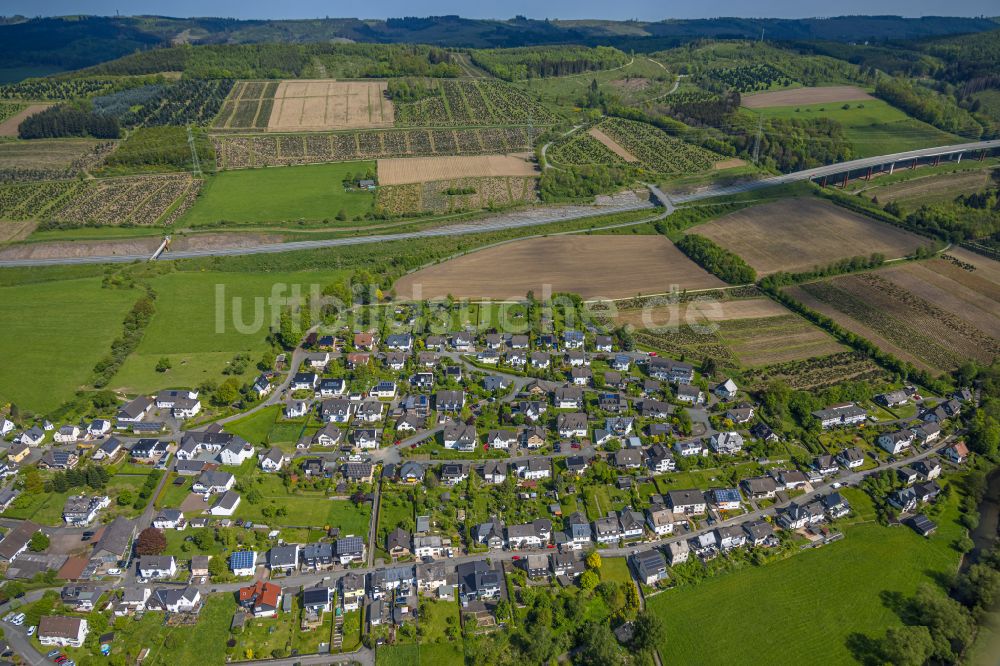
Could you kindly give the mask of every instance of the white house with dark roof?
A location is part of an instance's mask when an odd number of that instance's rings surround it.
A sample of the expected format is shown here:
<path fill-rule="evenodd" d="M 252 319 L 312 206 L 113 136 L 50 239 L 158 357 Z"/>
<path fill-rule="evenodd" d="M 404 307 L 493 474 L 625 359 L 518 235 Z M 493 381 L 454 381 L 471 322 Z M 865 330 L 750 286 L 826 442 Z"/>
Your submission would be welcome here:
<path fill-rule="evenodd" d="M 897 455 L 911 446 L 915 437 L 913 431 L 906 429 L 880 435 L 877 440 L 878 446 L 892 455 Z"/>
<path fill-rule="evenodd" d="M 232 490 L 228 490 L 218 497 L 218 498 L 208 511 L 212 516 L 233 516 L 241 501 L 241 496 Z"/>

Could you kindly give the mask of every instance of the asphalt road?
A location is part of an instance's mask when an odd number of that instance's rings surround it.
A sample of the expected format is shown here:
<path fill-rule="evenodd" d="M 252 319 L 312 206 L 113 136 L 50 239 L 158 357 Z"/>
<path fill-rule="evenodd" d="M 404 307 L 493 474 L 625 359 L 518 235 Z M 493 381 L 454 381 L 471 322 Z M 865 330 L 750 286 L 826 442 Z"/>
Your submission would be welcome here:
<path fill-rule="evenodd" d="M 650 207 L 646 202 L 620 202 L 605 206 L 566 206 L 556 209 L 534 208 L 501 214 L 490 218 L 413 232 L 374 235 L 322 240 L 267 244 L 253 247 L 212 249 L 166 252 L 158 258 L 162 260 L 217 256 L 230 256 L 274 253 L 436 237 L 443 237 L 521 228 L 642 209 Z M 857 170 L 913 159 L 949 155 L 955 152 L 999 148 L 1000 140 L 991 140 L 920 149 L 848 161 L 733 185 L 710 187 L 699 191 L 672 197 L 673 202 L 678 204 L 750 191 L 839 174 L 849 170 Z M 79 264 L 126 263 L 149 260 L 149 255 L 117 255 L 111 256 L 71 257 L 47 259 L 25 259 L 0 261 L 0 267 L 35 266 Z M 656 195 L 663 203 L 668 200 Z"/>

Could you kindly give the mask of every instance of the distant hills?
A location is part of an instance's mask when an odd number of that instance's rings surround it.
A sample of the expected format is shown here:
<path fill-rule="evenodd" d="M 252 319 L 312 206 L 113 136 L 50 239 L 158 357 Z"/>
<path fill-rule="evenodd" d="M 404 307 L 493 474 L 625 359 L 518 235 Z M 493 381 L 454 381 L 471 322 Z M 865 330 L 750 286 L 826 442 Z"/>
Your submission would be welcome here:
<path fill-rule="evenodd" d="M 913 40 L 927 37 L 988 31 L 1000 27 L 996 19 L 948 17 L 903 18 L 896 16 L 850 16 L 816 19 L 758 19 L 726 18 L 653 22 L 590 20 L 566 21 L 532 20 L 519 17 L 508 20 L 480 20 L 449 16 L 379 20 L 341 19 L 286 20 L 242 20 L 218 18 L 182 19 L 156 16 L 114 17 L 71 16 L 29 19 L 22 17 L 0 18 L 0 62 L 3 68 L 48 66 L 67 70 L 89 66 L 138 51 L 178 43 L 205 44 L 239 44 L 268 42 L 301 43 L 341 40 L 378 43 L 416 43 L 469 48 L 506 47 L 555 44 L 608 45 L 626 50 L 656 51 L 701 38 L 760 38 L 762 28 L 766 39 L 774 41 L 880 42 Z"/>

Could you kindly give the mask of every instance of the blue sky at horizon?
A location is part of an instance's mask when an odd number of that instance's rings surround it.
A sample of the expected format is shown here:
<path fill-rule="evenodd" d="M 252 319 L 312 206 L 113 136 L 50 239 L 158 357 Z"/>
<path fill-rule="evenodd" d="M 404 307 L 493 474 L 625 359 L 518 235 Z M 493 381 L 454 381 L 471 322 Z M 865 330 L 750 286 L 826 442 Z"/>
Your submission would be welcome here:
<path fill-rule="evenodd" d="M 513 0 L 501 4 L 455 0 L 433 0 L 416 3 L 400 0 L 386 0 L 370 5 L 334 4 L 317 0 L 297 0 L 278 3 L 268 0 L 1 0 L 0 15 L 50 16 L 74 14 L 121 15 L 152 14 L 177 17 L 200 16 L 265 19 L 347 17 L 383 19 L 390 17 L 456 14 L 469 18 L 510 18 L 518 14 L 537 19 L 551 18 L 576 19 L 583 18 L 656 21 L 671 18 L 709 18 L 725 16 L 781 18 L 804 18 L 818 15 L 827 16 L 892 14 L 910 17 L 921 16 L 999 16 L 1000 10 L 995 0 L 954 0 L 946 5 L 930 0 L 843 0 L 835 5 L 822 7 L 795 0 L 711 0 L 707 2 L 674 2 L 659 0 L 634 0 L 628 3 L 612 3 L 605 0 L 552 0 L 542 3 L 532 0 Z"/>

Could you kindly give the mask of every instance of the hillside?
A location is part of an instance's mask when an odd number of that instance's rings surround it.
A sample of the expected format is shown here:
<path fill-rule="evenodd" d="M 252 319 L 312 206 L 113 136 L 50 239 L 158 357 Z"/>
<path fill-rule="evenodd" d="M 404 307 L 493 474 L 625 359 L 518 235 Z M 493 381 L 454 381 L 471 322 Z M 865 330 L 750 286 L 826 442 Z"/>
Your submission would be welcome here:
<path fill-rule="evenodd" d="M 467 19 L 456 16 L 371 20 L 345 18 L 302 20 L 240 20 L 220 18 L 180 18 L 139 16 L 135 17 L 62 17 L 27 19 L 16 17 L 0 24 L 0 70 L 45 66 L 67 70 L 85 67 L 133 52 L 176 43 L 211 44 L 245 44 L 271 42 L 302 43 L 342 40 L 373 43 L 419 43 L 450 47 L 485 48 L 575 43 L 588 46 L 605 45 L 648 52 L 703 38 L 757 38 L 763 28 L 769 40 L 886 41 L 980 32 L 997 28 L 993 19 L 945 17 L 905 18 L 893 16 L 862 17 L 858 16 L 800 20 L 723 18 L 700 20 L 668 20 L 660 22 L 574 21 L 543 21 L 520 18 L 499 21 Z"/>

